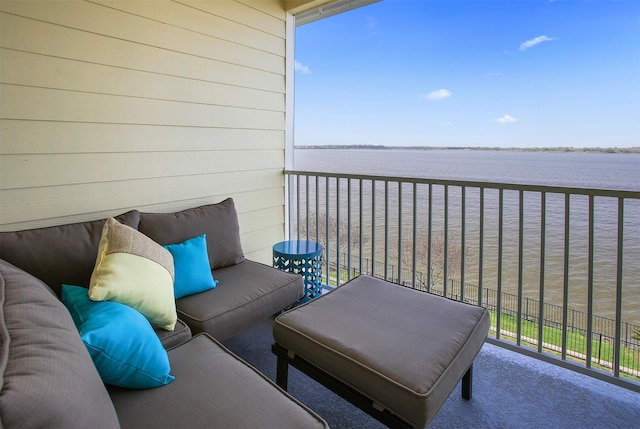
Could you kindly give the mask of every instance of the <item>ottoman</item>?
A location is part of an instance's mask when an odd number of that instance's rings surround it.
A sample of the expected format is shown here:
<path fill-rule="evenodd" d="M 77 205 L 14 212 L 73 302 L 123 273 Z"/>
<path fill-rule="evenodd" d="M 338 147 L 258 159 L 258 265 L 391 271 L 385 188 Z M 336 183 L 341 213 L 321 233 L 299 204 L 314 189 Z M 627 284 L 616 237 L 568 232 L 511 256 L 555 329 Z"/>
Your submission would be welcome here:
<path fill-rule="evenodd" d="M 430 422 L 461 379 L 463 380 L 462 393 L 467 400 L 471 397 L 471 369 L 473 361 L 483 344 L 490 326 L 490 317 L 486 309 L 418 291 L 371 277 L 362 275 L 324 295 L 277 316 L 273 326 L 274 343 L 272 350 L 278 356 L 277 383 L 286 390 L 288 365 L 294 366 L 390 427 L 424 427 Z"/>

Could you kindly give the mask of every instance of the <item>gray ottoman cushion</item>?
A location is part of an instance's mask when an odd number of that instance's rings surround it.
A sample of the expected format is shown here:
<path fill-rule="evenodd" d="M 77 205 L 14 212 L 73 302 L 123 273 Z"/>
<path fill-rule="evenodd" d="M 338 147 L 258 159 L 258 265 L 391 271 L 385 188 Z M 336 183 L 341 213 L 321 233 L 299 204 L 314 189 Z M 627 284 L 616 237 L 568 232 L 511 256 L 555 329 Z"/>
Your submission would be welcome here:
<path fill-rule="evenodd" d="M 110 387 L 109 391 L 123 428 L 274 428 L 327 428 L 326 423 L 310 410 L 283 391 L 263 375 L 206 334 L 199 334 L 184 344 L 168 352 L 175 380 L 168 385 L 155 389 L 141 391 Z M 203 398 L 209 398 L 202 407 Z"/>
<path fill-rule="evenodd" d="M 216 288 L 194 295 L 184 297 L 177 300 L 178 317 L 187 323 L 193 332 L 206 332 L 221 341 L 280 311 L 284 308 L 296 302 L 304 294 L 304 286 L 302 277 L 296 274 L 286 273 L 269 266 L 248 260 L 213 271 L 214 278 L 219 281 Z"/>
<path fill-rule="evenodd" d="M 490 323 L 489 313 L 483 308 L 469 305 L 410 289 L 367 276 L 360 276 L 329 293 L 277 317 L 273 327 L 275 341 L 290 351 L 295 353 L 330 375 L 357 390 L 379 405 L 398 415 L 416 427 L 423 427 L 432 419 L 472 363 L 487 335 Z"/>

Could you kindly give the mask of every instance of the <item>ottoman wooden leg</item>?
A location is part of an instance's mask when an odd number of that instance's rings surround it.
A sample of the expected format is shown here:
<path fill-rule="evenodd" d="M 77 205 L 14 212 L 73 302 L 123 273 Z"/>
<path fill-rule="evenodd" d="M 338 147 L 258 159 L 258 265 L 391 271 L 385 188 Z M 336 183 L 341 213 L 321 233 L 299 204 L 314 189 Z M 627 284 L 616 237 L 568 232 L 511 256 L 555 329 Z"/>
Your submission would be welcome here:
<path fill-rule="evenodd" d="M 278 356 L 277 361 L 277 365 L 276 384 L 286 391 L 288 387 L 288 364 L 287 359 L 280 356 Z"/>
<path fill-rule="evenodd" d="M 284 390 L 286 391 L 288 386 L 288 375 L 289 361 L 286 349 L 276 344 L 272 344 L 272 351 L 277 357 L 276 380 L 276 384 Z"/>
<path fill-rule="evenodd" d="M 467 400 L 470 400 L 472 395 L 472 377 L 473 363 L 469 368 L 465 374 L 462 379 L 462 397 Z"/>

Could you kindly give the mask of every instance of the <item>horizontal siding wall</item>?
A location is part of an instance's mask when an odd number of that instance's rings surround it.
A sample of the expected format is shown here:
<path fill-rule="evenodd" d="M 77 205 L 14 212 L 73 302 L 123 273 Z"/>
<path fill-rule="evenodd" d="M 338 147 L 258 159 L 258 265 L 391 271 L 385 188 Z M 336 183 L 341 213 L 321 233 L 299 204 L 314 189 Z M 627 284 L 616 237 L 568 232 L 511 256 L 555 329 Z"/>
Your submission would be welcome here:
<path fill-rule="evenodd" d="M 0 6 L 0 230 L 14 230 L 101 218 L 136 208 L 143 211 L 173 211 L 234 197 L 239 214 L 243 245 L 247 257 L 269 262 L 271 245 L 284 237 L 285 75 L 285 14 L 279 0 L 73 1 L 1 1 Z"/>

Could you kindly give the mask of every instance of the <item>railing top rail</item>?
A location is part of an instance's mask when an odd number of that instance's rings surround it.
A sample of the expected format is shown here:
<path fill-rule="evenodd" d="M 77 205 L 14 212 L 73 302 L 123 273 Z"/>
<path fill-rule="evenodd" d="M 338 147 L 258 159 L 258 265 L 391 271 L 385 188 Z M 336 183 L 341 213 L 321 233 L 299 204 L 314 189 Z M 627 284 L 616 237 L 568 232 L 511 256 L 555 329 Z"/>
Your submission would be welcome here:
<path fill-rule="evenodd" d="M 389 182 L 398 182 L 439 185 L 448 186 L 456 186 L 472 188 L 483 188 L 546 193 L 569 194 L 588 195 L 632 199 L 640 199 L 640 191 L 582 188 L 541 185 L 532 185 L 494 182 L 469 181 L 442 179 L 419 178 L 398 176 L 386 176 L 325 172 L 318 172 L 298 170 L 285 170 L 284 173 L 290 175 L 313 176 L 332 178 L 349 179 Z"/>

